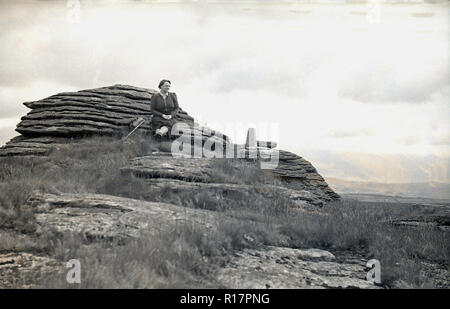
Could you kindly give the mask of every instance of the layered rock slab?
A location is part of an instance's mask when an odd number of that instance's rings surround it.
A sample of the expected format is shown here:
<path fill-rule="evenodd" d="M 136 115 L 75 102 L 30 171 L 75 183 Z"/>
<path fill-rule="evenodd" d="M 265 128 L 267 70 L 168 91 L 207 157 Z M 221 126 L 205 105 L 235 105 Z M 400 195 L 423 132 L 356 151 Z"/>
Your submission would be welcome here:
<path fill-rule="evenodd" d="M 200 194 L 207 194 L 211 196 L 220 197 L 220 202 L 226 202 L 229 198 L 232 205 L 236 200 L 245 201 L 250 201 L 258 195 L 266 199 L 276 206 L 280 198 L 288 199 L 296 209 L 303 211 L 311 211 L 316 212 L 318 206 L 322 206 L 324 202 L 311 192 L 303 190 L 295 190 L 279 186 L 271 185 L 254 185 L 242 184 L 220 183 L 188 182 L 174 179 L 149 178 L 145 180 L 153 191 L 143 196 L 150 199 L 152 194 L 159 191 L 162 196 L 168 189 L 175 194 L 184 194 L 190 196 L 194 196 Z"/>
<path fill-rule="evenodd" d="M 53 258 L 24 252 L 13 252 L 9 253 L 0 254 L 0 289 L 15 288 L 33 288 L 36 283 L 36 274 L 39 274 L 39 276 L 54 275 L 58 274 L 62 276 L 64 271 L 66 270 L 65 265 L 66 264 Z"/>
<path fill-rule="evenodd" d="M 362 260 L 357 263 L 337 262 L 334 255 L 327 251 L 316 249 L 298 249 L 279 247 L 267 246 L 259 249 L 246 249 L 237 253 L 225 267 L 219 270 L 217 277 L 219 282 L 228 288 L 241 289 L 263 289 L 270 288 L 295 289 L 352 288 L 373 289 L 378 287 L 364 279 L 367 273 Z"/>
<path fill-rule="evenodd" d="M 23 117 L 15 130 L 22 134 L 10 140 L 7 144 L 0 148 L 0 156 L 9 156 L 32 155 L 40 156 L 48 154 L 51 144 L 64 143 L 73 138 L 95 135 L 115 135 L 122 136 L 129 133 L 134 128 L 133 124 L 139 117 L 146 121 L 135 130 L 136 134 L 150 134 L 152 115 L 150 107 L 151 97 L 158 91 L 151 89 L 143 88 L 126 85 L 117 84 L 112 86 L 69 92 L 62 92 L 37 101 L 23 102 L 31 111 Z M 179 122 L 183 122 L 191 131 L 191 135 L 197 135 L 204 141 L 209 137 L 220 139 L 227 141 L 227 137 L 213 130 L 196 125 L 193 118 L 181 108 L 175 119 Z"/>
<path fill-rule="evenodd" d="M 304 201 L 303 205 L 322 205 L 336 197 L 329 194 L 330 190 L 325 181 L 312 184 L 308 183 L 307 178 L 304 183 L 288 185 L 292 188 L 281 186 L 271 186 L 260 184 L 255 185 L 231 184 L 218 184 L 223 182 L 219 174 L 220 170 L 217 166 L 217 160 L 229 160 L 227 159 L 206 158 L 174 157 L 166 153 L 156 153 L 152 155 L 134 158 L 130 161 L 130 165 L 122 168 L 121 171 L 125 173 L 131 173 L 138 177 L 151 179 L 180 180 L 185 182 L 204 183 L 209 185 L 174 183 L 171 187 L 180 189 L 188 187 L 193 189 L 232 190 L 241 192 L 246 190 L 266 192 L 270 189 L 294 201 Z M 307 177 L 320 177 L 310 163 L 305 160 L 301 162 L 306 168 L 297 168 L 297 172 Z M 277 168 L 269 171 L 273 174 L 280 175 L 284 172 Z M 239 162 L 231 159 L 228 164 L 232 168 L 234 163 Z M 246 161 L 250 164 L 254 164 L 257 168 L 257 162 L 253 161 Z M 285 166 L 286 164 L 280 159 L 280 165 Z M 240 165 L 236 164 L 235 168 L 238 169 Z M 297 156 L 299 161 L 304 160 Z M 170 185 L 166 180 L 165 184 Z"/>
<path fill-rule="evenodd" d="M 330 188 L 323 177 L 318 172 L 314 166 L 308 161 L 302 157 L 287 151 L 279 150 L 279 162 L 277 167 L 272 170 L 273 173 L 293 183 L 306 190 L 319 191 L 324 193 L 328 198 L 328 200 L 332 200 L 340 198 L 340 195 Z"/>
<path fill-rule="evenodd" d="M 23 117 L 16 130 L 23 135 L 14 138 L 0 148 L 0 156 L 44 156 L 48 155 L 52 147 L 70 142 L 77 138 L 89 135 L 117 135 L 122 136 L 130 132 L 137 118 L 142 118 L 146 121 L 136 130 L 136 134 L 149 134 L 152 116 L 150 109 L 150 101 L 156 90 L 126 85 L 117 84 L 110 86 L 73 92 L 62 92 L 37 101 L 23 102 L 31 111 Z M 340 197 L 327 184 L 310 162 L 290 152 L 274 149 L 277 143 L 257 141 L 256 145 L 261 150 L 270 149 L 279 153 L 279 161 L 276 167 L 272 170 L 273 174 L 289 181 L 293 189 L 308 190 L 321 197 L 326 202 Z M 193 118 L 181 109 L 175 119 L 186 124 L 190 134 L 181 133 L 177 140 L 195 144 L 197 139 L 202 147 L 207 143 L 216 151 L 216 145 L 223 145 L 225 151 L 229 149 L 243 151 L 244 157 L 248 157 L 248 150 L 239 145 L 233 144 L 228 137 L 216 131 L 196 125 Z M 203 182 L 202 175 L 190 175 Z"/>
<path fill-rule="evenodd" d="M 25 135 L 38 135 L 69 136 L 89 134 L 111 135 L 127 129 L 130 123 L 138 116 L 146 118 L 147 122 L 139 128 L 143 131 L 148 131 L 151 118 L 150 103 L 151 97 L 158 91 L 149 89 L 117 84 L 112 86 L 69 92 L 59 93 L 37 101 L 24 102 L 32 111 L 27 114 L 17 126 L 16 131 Z M 175 119 L 193 124 L 193 118 L 181 109 Z"/>
<path fill-rule="evenodd" d="M 206 229 L 217 220 L 218 214 L 208 211 L 186 208 L 166 203 L 151 202 L 100 194 L 52 194 L 35 192 L 28 200 L 27 205 L 36 209 L 37 234 L 49 229 L 60 232 L 82 233 L 88 238 L 115 239 L 124 239 L 130 237 L 138 237 L 144 231 L 151 233 L 156 233 L 161 230 L 167 230 L 181 223 L 196 224 Z"/>

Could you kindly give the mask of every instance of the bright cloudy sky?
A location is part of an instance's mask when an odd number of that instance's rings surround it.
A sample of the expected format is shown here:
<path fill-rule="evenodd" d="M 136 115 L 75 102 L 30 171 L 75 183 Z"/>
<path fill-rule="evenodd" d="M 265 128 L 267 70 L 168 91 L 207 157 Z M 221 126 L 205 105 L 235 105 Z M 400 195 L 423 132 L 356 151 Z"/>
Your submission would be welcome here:
<path fill-rule="evenodd" d="M 313 163 L 322 175 L 349 179 L 392 182 L 450 181 L 448 166 L 450 155 L 450 86 L 449 45 L 450 1 L 417 2 L 412 4 L 374 3 L 347 4 L 343 1 L 302 1 L 262 1 L 258 4 L 250 1 L 219 1 L 168 3 L 164 1 L 0 1 L 0 145 L 16 134 L 14 127 L 29 110 L 21 102 L 40 99 L 59 92 L 99 87 L 120 83 L 156 89 L 161 78 L 169 78 L 183 109 L 210 127 L 228 134 L 237 142 L 244 141 L 246 127 L 256 127 L 258 138 L 278 141 L 281 148 L 295 152 Z"/>

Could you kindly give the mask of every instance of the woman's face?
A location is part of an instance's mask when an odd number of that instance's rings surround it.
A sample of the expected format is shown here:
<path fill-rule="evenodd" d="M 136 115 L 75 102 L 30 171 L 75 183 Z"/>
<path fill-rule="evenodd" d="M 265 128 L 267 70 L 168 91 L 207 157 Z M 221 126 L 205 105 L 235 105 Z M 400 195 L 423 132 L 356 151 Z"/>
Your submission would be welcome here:
<path fill-rule="evenodd" d="M 169 82 L 165 82 L 161 87 L 161 90 L 165 91 L 163 92 L 168 92 L 170 88 L 171 84 Z"/>

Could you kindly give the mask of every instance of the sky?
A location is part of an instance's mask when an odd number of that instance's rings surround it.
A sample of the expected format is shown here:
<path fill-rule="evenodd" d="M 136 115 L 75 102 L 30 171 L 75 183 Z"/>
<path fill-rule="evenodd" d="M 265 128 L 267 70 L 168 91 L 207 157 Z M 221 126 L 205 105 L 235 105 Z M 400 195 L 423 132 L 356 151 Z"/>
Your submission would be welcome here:
<path fill-rule="evenodd" d="M 0 1 L 0 146 L 16 135 L 15 126 L 29 110 L 21 103 L 43 98 L 61 92 L 124 84 L 156 89 L 160 79 L 169 79 L 183 109 L 196 118 L 200 123 L 229 135 L 236 142 L 244 142 L 247 128 L 255 126 L 258 139 L 277 141 L 280 149 L 292 151 L 310 161 L 324 177 L 336 177 L 350 180 L 392 182 L 450 182 L 449 164 L 450 160 L 450 68 L 449 61 L 450 1 L 373 1 L 354 3 L 342 1 L 166 1 Z"/>

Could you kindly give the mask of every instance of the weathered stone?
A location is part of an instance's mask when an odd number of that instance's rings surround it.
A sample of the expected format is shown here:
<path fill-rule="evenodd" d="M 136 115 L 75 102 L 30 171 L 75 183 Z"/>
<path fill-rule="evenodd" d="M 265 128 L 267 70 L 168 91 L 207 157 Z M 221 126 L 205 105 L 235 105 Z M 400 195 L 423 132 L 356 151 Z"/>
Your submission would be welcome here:
<path fill-rule="evenodd" d="M 117 84 L 112 86 L 71 92 L 65 92 L 50 96 L 41 100 L 23 103 L 32 110 L 22 118 L 16 129 L 22 135 L 21 139 L 13 139 L 0 149 L 0 156 L 33 155 L 46 155 L 51 147 L 42 142 L 33 139 L 37 137 L 64 137 L 68 138 L 81 137 L 88 135 L 117 135 L 122 136 L 130 132 L 133 121 L 139 116 L 146 121 L 135 132 L 141 134 L 149 134 L 151 129 L 151 122 L 152 116 L 150 108 L 150 98 L 158 91 L 149 89 Z M 192 134 L 199 132 L 203 143 L 209 137 L 220 133 L 201 127 L 195 126 L 193 118 L 181 108 L 175 119 L 186 124 L 192 130 Z M 227 137 L 220 136 L 226 140 Z"/>
<path fill-rule="evenodd" d="M 367 272 L 360 263 L 336 262 L 333 255 L 329 252 L 316 249 L 305 249 L 307 250 L 268 246 L 263 248 L 253 249 L 247 249 L 236 253 L 232 261 L 220 270 L 217 276 L 219 282 L 227 288 L 242 289 L 260 289 L 273 288 L 278 289 L 282 288 L 286 289 L 349 288 L 358 288 L 371 289 L 379 288 L 365 279 Z"/>
<path fill-rule="evenodd" d="M 221 182 L 219 175 L 214 175 L 219 171 L 215 166 L 216 158 L 199 158 L 162 156 L 158 153 L 153 155 L 135 158 L 130 161 L 130 165 L 122 168 L 121 171 L 125 173 L 129 172 L 138 177 L 156 179 L 161 179 L 180 180 L 188 182 L 193 182 L 214 183 Z M 297 189 L 290 189 L 279 186 L 272 189 L 278 193 L 292 200 L 301 200 L 317 206 L 326 203 L 330 198 L 327 191 L 322 190 L 323 186 L 327 186 L 325 182 L 321 187 L 317 185 L 315 188 L 320 192 Z M 241 184 L 237 186 L 241 186 L 240 191 L 249 189 L 249 187 Z M 270 186 L 257 185 L 262 188 Z M 277 173 L 277 170 L 275 169 L 272 173 Z M 212 189 L 213 186 L 209 185 L 208 188 Z M 232 165 L 233 161 L 228 162 Z"/>
<path fill-rule="evenodd" d="M 279 165 L 271 172 L 291 182 L 298 182 L 308 187 L 313 187 L 318 189 L 331 199 L 341 198 L 338 194 L 332 190 L 310 162 L 295 154 L 281 150 L 279 152 Z"/>
<path fill-rule="evenodd" d="M 132 125 L 139 116 L 145 121 L 136 129 L 136 134 L 149 134 L 151 130 L 151 118 L 150 101 L 156 90 L 117 84 L 112 86 L 82 90 L 75 92 L 63 92 L 40 100 L 23 103 L 32 110 L 23 117 L 15 130 L 23 135 L 19 138 L 14 138 L 0 149 L 0 156 L 12 156 L 25 155 L 30 156 L 47 155 L 52 145 L 66 143 L 72 138 L 95 135 L 111 135 L 126 136 L 132 129 Z M 321 200 L 327 201 L 340 197 L 327 184 L 310 162 L 292 153 L 275 149 L 277 143 L 271 142 L 256 141 L 255 132 L 252 133 L 253 147 L 233 144 L 228 137 L 219 132 L 195 124 L 194 119 L 181 109 L 175 119 L 186 124 L 189 132 L 180 132 L 174 136 L 176 142 L 182 142 L 202 148 L 201 156 L 221 156 L 228 157 L 230 150 L 234 157 L 262 161 L 270 159 L 275 151 L 279 157 L 278 164 L 271 170 L 274 175 L 291 182 L 298 182 L 297 187 L 301 189 L 311 190 L 315 195 L 322 195 Z M 197 181 L 209 182 L 208 170 L 203 168 L 208 161 L 196 165 L 191 162 L 185 168 L 187 172 L 183 175 L 183 164 L 187 162 L 182 160 L 178 163 L 169 163 L 156 159 L 154 165 L 150 162 L 136 166 L 131 165 L 130 170 L 137 174 L 149 174 L 178 179 L 187 178 Z M 174 165 L 176 169 L 167 169 L 161 163 Z M 192 146 L 190 155 L 197 155 Z M 46 141 L 35 139 L 43 137 L 50 139 Z M 136 162 L 143 160 L 138 158 Z"/>
<path fill-rule="evenodd" d="M 82 233 L 88 238 L 117 239 L 132 237 L 138 237 L 144 230 L 148 233 L 156 233 L 162 229 L 168 230 L 178 223 L 185 222 L 191 224 L 196 224 L 206 229 L 218 220 L 219 214 L 211 211 L 186 208 L 165 203 L 149 202 L 107 195 L 95 194 L 52 194 L 35 192 L 28 201 L 27 206 L 33 207 L 37 211 L 36 218 L 38 226 L 37 234 L 50 229 L 61 232 Z"/>
<path fill-rule="evenodd" d="M 316 212 L 317 206 L 323 205 L 324 200 L 309 191 L 301 190 L 294 190 L 280 186 L 270 185 L 250 185 L 242 184 L 220 183 L 189 182 L 175 179 L 153 178 L 145 180 L 153 190 L 149 195 L 143 197 L 151 198 L 150 194 L 156 193 L 156 189 L 160 190 L 161 194 L 168 188 L 176 193 L 184 193 L 192 195 L 204 192 L 207 192 L 213 195 L 218 193 L 222 200 L 230 197 L 232 201 L 239 200 L 249 200 L 253 198 L 255 193 L 269 200 L 276 202 L 281 197 L 290 200 L 295 208 L 302 211 L 312 211 Z"/>
<path fill-rule="evenodd" d="M 137 91 L 132 86 L 122 85 L 112 85 L 114 86 L 83 90 L 76 92 L 66 92 L 51 96 L 38 101 L 23 103 L 33 111 L 23 117 L 16 130 L 20 133 L 27 135 L 46 135 L 69 136 L 84 134 L 94 134 L 105 135 L 120 134 L 123 129 L 127 129 L 129 124 L 138 116 L 146 118 L 146 124 L 141 129 L 149 131 L 151 120 L 150 101 L 151 97 L 156 91 L 150 89 Z M 181 109 L 176 117 L 177 121 L 182 121 L 192 126 L 194 119 Z"/>
<path fill-rule="evenodd" d="M 0 149 L 0 156 L 42 156 L 47 155 L 52 147 L 69 142 L 71 139 L 69 138 L 49 136 L 49 137 L 44 136 L 42 137 L 28 137 L 21 135 L 13 138 L 3 146 Z"/>
<path fill-rule="evenodd" d="M 238 219 L 226 216 L 222 213 L 205 210 L 185 208 L 167 203 L 150 202 L 99 194 L 54 194 L 34 192 L 26 204 L 36 209 L 37 235 L 48 231 L 64 233 L 80 233 L 93 242 L 103 239 L 127 239 L 170 231 L 180 223 L 198 226 L 205 234 L 217 228 L 225 220 L 238 221 Z M 219 287 L 231 288 L 374 288 L 375 286 L 365 280 L 364 264 L 338 260 L 329 252 L 317 249 L 294 249 L 282 247 L 264 246 L 257 249 L 248 249 L 234 252 L 234 256 L 228 264 L 217 270 L 216 283 Z M 66 269 L 61 262 L 51 257 L 23 253 L 0 254 L 0 287 L 5 288 L 17 287 L 21 288 L 39 286 L 39 281 L 34 277 L 37 273 L 63 276 Z M 244 235 L 244 239 L 249 242 L 253 241 L 251 237 Z"/>
<path fill-rule="evenodd" d="M 48 274 L 54 275 L 59 274 L 66 270 L 64 263 L 60 262 L 53 258 L 47 256 L 43 256 L 22 252 L 18 253 L 13 252 L 9 253 L 0 254 L 0 289 L 13 288 L 32 288 L 39 284 L 39 278 L 36 278 L 36 273 L 43 277 Z"/>
<path fill-rule="evenodd" d="M 121 171 L 126 172 L 131 172 L 139 177 L 156 178 L 164 178 L 185 180 L 203 182 L 210 182 L 212 170 L 211 167 L 211 160 L 200 158 L 177 158 L 153 155 L 151 156 L 139 157 L 131 160 L 129 167 L 122 168 Z"/>

